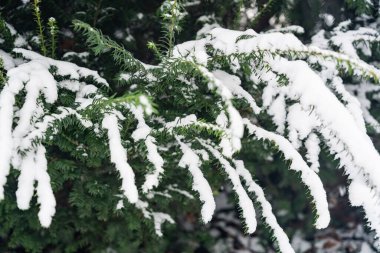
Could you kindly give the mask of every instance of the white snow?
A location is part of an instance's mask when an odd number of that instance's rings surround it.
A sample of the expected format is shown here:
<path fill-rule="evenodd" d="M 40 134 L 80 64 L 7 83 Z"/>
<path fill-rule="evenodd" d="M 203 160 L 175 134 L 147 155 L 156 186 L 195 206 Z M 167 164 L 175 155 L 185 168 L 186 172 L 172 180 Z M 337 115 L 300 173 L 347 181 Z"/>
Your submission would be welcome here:
<path fill-rule="evenodd" d="M 362 83 L 355 85 L 345 85 L 345 88 L 353 95 L 355 95 L 358 100 L 360 104 L 360 106 L 365 122 L 371 126 L 375 131 L 375 132 L 380 133 L 380 123 L 376 120 L 374 116 L 371 115 L 370 111 L 372 104 L 372 102 L 367 96 L 371 94 L 372 93 L 378 93 L 380 90 L 380 86 L 378 85 L 371 84 L 366 82 L 362 82 Z"/>
<path fill-rule="evenodd" d="M 283 230 L 278 223 L 272 211 L 272 207 L 266 198 L 262 189 L 258 184 L 256 184 L 252 178 L 251 173 L 244 167 L 244 162 L 240 160 L 235 161 L 236 170 L 240 177 L 244 180 L 246 185 L 249 192 L 253 192 L 256 196 L 256 201 L 259 202 L 262 209 L 262 215 L 264 218 L 267 225 L 272 229 L 274 237 L 275 237 L 279 247 L 280 251 L 284 253 L 294 253 L 294 251 L 290 244 L 289 239 Z"/>
<path fill-rule="evenodd" d="M 162 233 L 162 229 L 161 227 L 164 222 L 170 222 L 168 223 L 173 224 L 175 223 L 171 216 L 165 213 L 159 212 L 154 212 L 149 210 L 148 208 L 149 206 L 147 202 L 140 200 L 138 200 L 135 204 L 136 208 L 137 208 L 141 210 L 145 218 L 154 220 L 153 221 L 156 234 L 161 237 L 163 235 Z"/>
<path fill-rule="evenodd" d="M 0 58 L 2 59 L 4 68 L 5 70 L 9 70 L 15 67 L 15 64 L 13 58 L 7 53 L 0 49 Z"/>
<path fill-rule="evenodd" d="M 86 96 L 96 92 L 95 86 L 80 84 L 77 79 L 91 75 L 103 85 L 107 85 L 104 79 L 100 78 L 96 72 L 79 67 L 74 64 L 54 60 L 24 49 L 15 49 L 15 52 L 20 53 L 27 59 L 26 63 L 20 59 L 8 60 L 9 55 L 0 54 L 2 58 L 7 60 L 7 81 L 0 94 L 0 199 L 4 198 L 3 188 L 11 166 L 15 169 L 20 170 L 16 194 L 18 207 L 24 210 L 29 208 L 31 200 L 34 194 L 34 182 L 37 182 L 36 192 L 40 210 L 38 216 L 42 226 L 47 227 L 51 224 L 55 211 L 56 202 L 50 184 L 50 178 L 47 172 L 47 160 L 45 154 L 45 148 L 41 143 L 48 128 L 53 126 L 53 123 L 73 114 L 85 127 L 89 127 L 93 124 L 82 118 L 77 111 L 71 108 L 58 107 L 58 113 L 46 115 L 44 104 L 40 102 L 42 97 L 48 105 L 55 103 L 58 97 L 58 89 L 67 87 L 62 83 L 58 84 L 50 71 L 51 66 L 56 66 L 62 76 L 69 76 L 71 80 L 70 84 L 75 83 L 75 87 L 81 87 L 83 91 L 77 94 L 79 108 L 83 104 Z M 21 91 L 25 91 L 25 96 L 21 108 L 15 107 L 15 100 Z"/>
<path fill-rule="evenodd" d="M 221 153 L 210 145 L 201 140 L 198 139 L 199 142 L 218 160 L 224 169 L 233 186 L 234 191 L 235 191 L 238 198 L 238 202 L 241 209 L 242 215 L 244 219 L 248 234 L 251 234 L 255 232 L 257 225 L 255 210 L 252 201 L 243 187 L 239 178 L 237 171 L 231 165 L 223 156 Z"/>
<path fill-rule="evenodd" d="M 188 198 L 189 199 L 194 199 L 194 196 L 187 191 L 183 190 L 178 188 L 177 185 L 170 185 L 166 188 L 169 190 L 175 192 L 184 196 Z"/>
<path fill-rule="evenodd" d="M 222 81 L 223 85 L 229 89 L 232 94 L 239 98 L 244 98 L 249 104 L 251 108 L 255 114 L 259 114 L 261 110 L 251 95 L 241 87 L 241 82 L 239 78 L 239 77 L 231 75 L 221 70 L 216 70 L 212 72 L 214 76 L 218 79 Z"/>
<path fill-rule="evenodd" d="M 276 60 L 272 66 L 274 70 L 287 75 L 290 80 L 288 97 L 299 100 L 303 107 L 308 108 L 313 108 L 313 111 L 321 121 L 325 130 L 334 132 L 339 140 L 343 142 L 346 147 L 346 151 L 352 155 L 353 163 L 364 170 L 369 176 L 375 187 L 380 187 L 380 178 L 376 176 L 378 173 L 378 168 L 375 164 L 380 164 L 380 157 L 373 145 L 371 140 L 362 130 L 358 125 L 352 115 L 344 106 L 329 90 L 324 84 L 318 75 L 311 70 L 304 61 L 289 61 L 283 59 Z"/>
<path fill-rule="evenodd" d="M 52 217 L 54 216 L 55 212 L 56 201 L 51 187 L 49 174 L 47 172 L 47 162 L 45 154 L 46 152 L 45 148 L 41 144 L 37 149 L 35 161 L 35 179 L 37 182 L 37 187 L 36 189 L 38 198 L 37 200 L 40 205 L 40 210 L 38 214 L 39 219 L 43 227 L 49 227 L 52 221 Z"/>
<path fill-rule="evenodd" d="M 315 172 L 319 172 L 319 161 L 320 145 L 326 144 L 330 152 L 338 159 L 351 180 L 357 176 L 368 181 L 367 186 L 373 189 L 373 194 L 378 196 L 380 179 L 376 176 L 379 172 L 380 157 L 366 133 L 365 121 L 378 129 L 379 124 L 369 113 L 370 106 L 366 94 L 375 90 L 369 90 L 355 97 L 348 93 L 338 72 L 342 70 L 376 81 L 380 79 L 380 70 L 359 59 L 353 43 L 359 40 L 376 41 L 378 36 L 376 31 L 366 28 L 347 33 L 348 21 L 334 30 L 332 40 L 325 39 L 325 32 L 321 31 L 313 39 L 314 46 L 305 46 L 293 34 L 284 34 L 276 32 L 259 35 L 252 30 L 241 32 L 218 28 L 212 30 L 201 39 L 177 45 L 174 52 L 175 57 L 181 57 L 205 67 L 212 56 L 208 54 L 207 46 L 213 47 L 220 55 L 231 56 L 231 67 L 234 73 L 239 73 L 241 67 L 234 56 L 252 53 L 261 55 L 265 66 L 264 70 L 252 63 L 251 82 L 256 83 L 265 82 L 266 86 L 263 92 L 261 109 L 270 115 L 277 128 L 278 135 L 257 127 L 248 120 L 243 120 L 261 138 L 269 138 L 277 143 L 287 159 L 293 159 L 291 169 L 302 171 L 302 179 L 309 188 L 316 204 L 318 215 L 316 226 L 321 229 L 327 226 L 330 219 L 325 191 L 319 178 Z M 210 81 L 210 89 L 214 88 L 227 105 L 232 98 L 245 99 L 248 103 L 256 101 L 242 90 L 243 85 L 237 77 L 220 70 L 213 70 L 214 79 L 204 68 L 198 67 Z M 228 110 L 219 114 L 216 123 L 226 133 L 219 145 L 226 157 L 232 157 L 240 148 L 233 148 L 231 141 L 231 124 L 234 120 Z M 377 227 L 373 209 L 365 208 L 371 228 Z M 334 42 L 344 54 L 328 50 L 330 41 Z M 308 64 L 319 63 L 323 69 L 319 72 L 311 69 Z M 278 84 L 278 73 L 286 78 L 287 84 Z M 306 155 L 304 159 L 296 149 L 306 147 Z M 302 60 L 291 60 L 281 57 L 281 55 Z M 355 93 L 362 87 L 351 87 Z M 248 117 L 256 124 L 254 114 Z M 369 45 L 358 47 L 362 50 Z M 236 121 L 241 122 L 240 114 Z M 375 202 L 368 200 L 374 207 Z M 329 15 L 328 22 L 333 22 Z M 323 49 L 315 47 L 316 43 Z M 311 168 L 307 165 L 306 160 L 310 163 Z M 240 142 L 241 136 L 237 135 Z"/>
<path fill-rule="evenodd" d="M 155 170 L 151 173 L 146 175 L 146 179 L 142 187 L 144 193 L 146 193 L 153 189 L 154 187 L 158 186 L 161 175 L 164 173 L 163 164 L 164 166 L 164 160 L 158 152 L 155 138 L 150 135 L 151 129 L 145 122 L 143 113 L 143 109 L 140 105 L 140 107 L 129 106 L 131 107 L 129 108 L 135 117 L 138 122 L 138 125 L 136 129 L 132 134 L 132 138 L 137 141 L 144 139 L 145 144 L 148 152 L 147 158 L 154 166 Z"/>
<path fill-rule="evenodd" d="M 34 193 L 34 182 L 37 181 L 37 200 L 40 205 L 40 210 L 38 214 L 41 225 L 45 227 L 49 227 L 52 221 L 52 217 L 54 216 L 56 203 L 55 198 L 50 183 L 50 178 L 47 172 L 47 161 L 45 155 L 45 149 L 41 144 L 35 150 L 28 152 L 22 162 L 20 170 L 21 172 L 18 181 L 18 188 L 16 192 L 17 202 L 17 206 L 22 210 L 29 209 L 31 200 Z"/>
<path fill-rule="evenodd" d="M 203 203 L 201 213 L 203 222 L 207 223 L 211 220 L 216 207 L 215 202 L 213 195 L 212 190 L 208 182 L 205 178 L 200 168 L 201 162 L 199 156 L 191 149 L 189 145 L 181 141 L 179 137 L 176 137 L 177 141 L 180 145 L 183 155 L 179 163 L 179 167 L 187 167 L 193 178 L 193 189 L 199 193 L 199 198 Z"/>
<path fill-rule="evenodd" d="M 306 157 L 308 162 L 311 164 L 310 167 L 311 169 L 317 173 L 319 172 L 319 165 L 320 167 L 319 160 L 319 155 L 321 150 L 319 144 L 320 146 L 320 141 L 318 137 L 315 133 L 311 133 L 307 139 L 305 143 L 305 148 L 306 146 L 307 152 Z"/>
<path fill-rule="evenodd" d="M 135 184 L 135 176 L 133 171 L 131 167 L 127 161 L 127 153 L 123 146 L 122 146 L 120 133 L 117 116 L 113 114 L 109 114 L 104 117 L 102 123 L 102 127 L 108 131 L 109 147 L 111 154 L 111 161 L 115 164 L 116 168 L 119 172 L 122 180 L 122 184 L 121 188 L 124 194 L 127 198 L 130 203 L 136 203 L 138 200 L 138 192 L 137 188 Z"/>
<path fill-rule="evenodd" d="M 322 183 L 320 179 L 314 171 L 310 169 L 299 153 L 294 148 L 289 141 L 282 136 L 268 131 L 264 129 L 258 127 L 254 125 L 246 119 L 243 120 L 245 124 L 250 133 L 255 135 L 259 139 L 264 139 L 273 141 L 277 145 L 279 149 L 284 155 L 286 160 L 290 160 L 292 162 L 290 168 L 290 169 L 301 172 L 301 178 L 303 182 L 309 189 L 312 197 L 315 202 L 315 206 L 318 216 L 315 225 L 319 229 L 327 227 L 330 221 L 330 216 L 328 208 L 327 196 Z"/>
<path fill-rule="evenodd" d="M 379 40 L 378 32 L 370 27 L 349 31 L 348 22 L 344 22 L 331 32 L 332 37 L 326 40 L 327 32 L 321 31 L 313 37 L 311 46 L 306 46 L 290 32 L 301 33 L 300 27 L 290 27 L 272 30 L 261 35 L 250 29 L 244 32 L 224 29 L 215 23 L 207 25 L 198 33 L 202 38 L 175 46 L 173 60 L 189 62 L 203 82 L 197 83 L 180 74 L 177 79 L 187 85 L 190 91 L 198 92 L 203 84 L 218 98 L 215 104 L 216 114 L 206 120 L 198 115 L 173 115 L 174 121 L 168 123 L 162 116 L 152 117 L 154 109 L 148 97 L 142 94 L 136 102 L 120 104 L 137 120 L 137 128 L 130 134 L 135 144 L 142 140 L 147 150 L 147 159 L 154 171 L 146 173 L 140 197 L 136 184 L 134 171 L 130 165 L 120 126 L 125 117 L 122 112 L 110 107 L 101 112 L 102 128 L 89 120 L 82 112 L 92 107 L 95 101 L 106 101 L 97 85 L 109 85 L 97 72 L 63 61 L 58 61 L 21 48 L 13 50 L 24 57 L 16 59 L 0 50 L 0 56 L 4 62 L 8 80 L 0 94 L 0 199 L 4 198 L 3 189 L 11 167 L 20 170 L 16 195 L 18 207 L 23 210 L 28 209 L 35 190 L 40 209 L 38 216 L 42 226 L 47 227 L 51 224 L 56 204 L 47 171 L 46 149 L 42 144 L 48 130 L 57 122 L 69 116 L 74 116 L 85 127 L 93 131 L 100 137 L 107 136 L 111 159 L 122 179 L 121 190 L 128 201 L 141 210 L 145 218 L 153 220 L 156 233 L 162 235 L 161 227 L 164 222 L 174 223 L 173 219 L 166 213 L 152 211 L 141 198 L 172 197 L 170 190 L 192 199 L 192 195 L 176 186 L 169 185 L 167 189 L 154 191 L 164 174 L 164 160 L 160 153 L 168 151 L 170 147 L 180 147 L 181 153 L 178 166 L 188 169 L 193 180 L 192 189 L 197 192 L 202 203 L 201 216 L 205 224 L 212 219 L 216 206 L 212 190 L 201 169 L 204 161 L 209 160 L 208 153 L 217 159 L 226 173 L 238 198 L 238 202 L 249 233 L 254 233 L 257 224 L 254 206 L 247 192 L 254 193 L 261 207 L 264 220 L 272 230 L 282 252 L 294 252 L 286 235 L 277 222 L 270 204 L 266 199 L 260 186 L 254 182 L 243 162 L 234 160 L 234 155 L 240 151 L 245 128 L 257 139 L 264 139 L 273 142 L 284 155 L 285 159 L 291 161 L 290 169 L 300 172 L 300 179 L 309 189 L 317 211 L 316 228 L 325 228 L 330 220 L 326 193 L 317 172 L 321 170 L 319 160 L 322 144 L 339 161 L 349 179 L 349 198 L 352 204 L 363 207 L 370 227 L 380 236 L 380 182 L 379 171 L 380 157 L 366 131 L 366 122 L 380 133 L 380 125 L 370 113 L 371 101 L 367 94 L 379 92 L 379 87 L 368 83 L 345 85 L 339 71 L 352 71 L 354 75 L 374 80 L 380 80 L 380 70 L 360 60 L 358 51 L 370 57 L 369 43 Z M 221 133 L 219 144 L 195 135 L 192 139 L 177 134 L 177 128 L 192 126 Z M 55 104 L 62 89 L 75 93 L 75 103 L 69 107 L 57 106 L 57 111 L 50 114 L 41 99 L 48 104 Z M 210 57 L 209 45 L 230 60 L 231 74 L 214 64 L 212 70 L 208 69 Z M 238 57 L 249 54 L 259 56 L 261 61 L 251 60 L 251 72 L 243 73 Z M 273 133 L 263 128 L 259 116 L 264 112 L 277 128 Z M 161 145 L 155 138 L 156 134 L 164 132 L 175 137 L 175 141 Z M 234 105 L 233 100 L 244 101 L 251 109 L 240 113 Z M 255 95 L 247 91 L 259 89 L 259 84 L 266 86 Z M 331 16 L 325 15 L 326 24 L 330 25 L 334 21 Z M 91 84 L 80 81 L 91 76 L 95 82 Z M 14 105 L 24 91 L 20 108 Z M 194 142 L 201 144 L 204 149 L 194 150 Z M 341 53 L 328 50 L 332 45 L 338 47 Z M 160 81 L 150 72 L 149 80 L 153 82 Z M 162 66 L 146 66 L 148 70 L 156 70 Z M 311 69 L 312 63 L 321 66 L 319 70 Z M 124 203 L 120 200 L 115 208 L 121 209 Z M 121 78 L 128 78 L 132 75 L 125 73 Z M 302 157 L 300 150 L 305 150 L 306 154 Z M 53 135 L 57 134 L 58 129 L 53 129 Z M 50 72 L 54 65 L 56 73 Z M 246 191 L 241 181 L 245 181 Z M 246 78 L 250 79 L 247 83 L 243 82 Z"/>

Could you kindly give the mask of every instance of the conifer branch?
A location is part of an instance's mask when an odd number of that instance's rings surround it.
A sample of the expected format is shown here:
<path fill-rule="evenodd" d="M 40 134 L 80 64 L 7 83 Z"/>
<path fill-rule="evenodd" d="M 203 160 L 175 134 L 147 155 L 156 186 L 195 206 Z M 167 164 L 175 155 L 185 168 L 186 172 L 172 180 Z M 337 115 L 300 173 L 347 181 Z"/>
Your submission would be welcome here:
<path fill-rule="evenodd" d="M 0 86 L 4 86 L 6 82 L 7 79 L 6 78 L 4 66 L 4 62 L 2 58 L 0 56 Z"/>
<path fill-rule="evenodd" d="M 86 23 L 78 20 L 73 21 L 75 31 L 82 32 L 86 38 L 86 42 L 95 54 L 96 55 L 102 54 L 110 51 L 116 63 L 120 65 L 124 70 L 132 72 L 136 72 L 140 71 L 145 74 L 145 68 L 141 62 L 133 57 L 133 55 L 124 48 L 108 37 L 104 35 L 98 30 L 92 27 Z"/>
<path fill-rule="evenodd" d="M 50 47 L 50 56 L 51 58 L 55 58 L 56 56 L 57 45 L 57 41 L 58 27 L 55 18 L 51 17 L 50 17 L 48 21 L 49 32 L 50 38 L 49 37 L 50 41 L 49 45 Z"/>
<path fill-rule="evenodd" d="M 40 49 L 43 55 L 46 56 L 47 56 L 47 49 L 45 41 L 44 30 L 44 25 L 42 24 L 40 6 L 41 0 L 34 0 L 33 5 L 34 14 L 37 25 L 38 30 L 38 34 Z"/>
<path fill-rule="evenodd" d="M 9 51 L 13 48 L 15 39 L 7 25 L 0 12 L 0 35 L 3 39 L 4 40 L 2 43 L 3 46 L 5 50 Z"/>

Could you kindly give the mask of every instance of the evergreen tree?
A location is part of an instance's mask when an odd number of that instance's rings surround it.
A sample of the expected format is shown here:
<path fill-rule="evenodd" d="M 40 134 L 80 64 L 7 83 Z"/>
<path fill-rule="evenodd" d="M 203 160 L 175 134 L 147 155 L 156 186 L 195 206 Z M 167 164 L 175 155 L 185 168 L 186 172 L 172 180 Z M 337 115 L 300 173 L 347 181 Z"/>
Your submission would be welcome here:
<path fill-rule="evenodd" d="M 377 241 L 380 234 L 379 171 L 380 157 L 373 144 L 379 131 L 377 115 L 370 105 L 376 104 L 380 70 L 370 63 L 378 59 L 378 34 L 376 30 L 359 27 L 356 19 L 319 32 L 312 39 L 311 45 L 306 45 L 293 34 L 303 34 L 303 27 L 285 25 L 292 19 L 281 20 L 284 14 L 297 9 L 286 1 L 153 1 L 150 5 L 137 1 L 80 1 L 60 3 L 35 1 L 21 4 L 12 2 L 4 4 L 0 21 L 0 83 L 0 189 L 2 226 L 0 230 L 2 250 L 20 252 L 163 252 L 170 248 L 170 239 L 175 237 L 176 225 L 187 211 L 199 218 L 198 228 L 211 221 L 216 208 L 215 196 L 221 186 L 231 188 L 229 198 L 234 197 L 246 234 L 255 233 L 257 225 L 256 213 L 270 233 L 276 248 L 281 252 L 295 252 L 285 231 L 279 224 L 271 206 L 277 201 L 266 197 L 260 184 L 253 180 L 265 167 L 256 167 L 250 156 L 255 153 L 262 161 L 271 159 L 294 172 L 288 172 L 289 184 L 302 183 L 303 197 L 311 202 L 312 211 L 308 215 L 317 229 L 326 228 L 330 222 L 327 195 L 319 175 L 324 170 L 319 161 L 321 151 L 330 154 L 325 163 L 338 163 L 346 176 L 350 203 L 363 209 L 367 224 Z M 375 13 L 376 4 L 366 1 L 347 1 L 347 6 L 357 13 Z M 207 234 L 198 233 L 192 240 L 208 242 Z M 20 21 L 32 15 L 36 22 L 25 25 Z M 139 29 L 153 32 L 133 38 Z M 88 8 L 93 16 L 79 11 Z M 184 250 L 194 251 L 188 242 Z M 71 10 L 72 15 L 63 15 L 63 11 Z M 371 26 L 376 27 L 377 21 L 369 20 Z M 113 25 L 125 22 L 119 28 Z M 166 240 L 157 239 L 166 234 Z"/>

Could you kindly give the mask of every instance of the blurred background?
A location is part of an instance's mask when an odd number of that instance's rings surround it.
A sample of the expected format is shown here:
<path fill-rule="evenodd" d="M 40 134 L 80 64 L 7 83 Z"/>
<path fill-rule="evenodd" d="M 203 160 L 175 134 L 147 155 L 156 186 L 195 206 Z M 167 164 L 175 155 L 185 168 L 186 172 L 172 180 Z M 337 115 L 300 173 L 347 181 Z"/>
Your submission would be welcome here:
<path fill-rule="evenodd" d="M 79 200 L 74 200 L 63 190 L 57 195 L 57 201 L 60 205 L 52 228 L 48 230 L 40 229 L 33 213 L 29 216 L 17 210 L 15 203 L 0 202 L 0 252 L 154 252 L 177 253 L 188 252 L 201 253 L 276 252 L 270 235 L 264 227 L 259 227 L 256 233 L 250 236 L 245 235 L 228 185 L 214 191 L 217 201 L 217 211 L 211 223 L 206 225 L 201 223 L 198 204 L 182 199 L 186 205 L 161 200 L 157 205 L 167 205 L 176 215 L 177 224 L 164 226 L 164 236 L 159 238 L 153 234 L 149 224 L 145 224 L 136 212 L 127 208 L 123 215 L 101 214 L 94 208 L 84 211 L 81 203 L 89 201 L 91 194 L 84 187 Z M 317 231 L 313 226 L 314 215 L 312 207 L 305 194 L 306 188 L 296 182 L 295 175 L 289 172 L 279 153 L 268 153 L 269 148 L 263 143 L 245 143 L 240 155 L 254 172 L 272 205 L 279 222 L 291 239 L 296 252 L 346 253 L 355 252 L 367 253 L 376 252 L 373 243 L 373 235 L 365 228 L 362 211 L 349 205 L 343 172 L 325 151 L 322 156 L 320 175 L 327 191 L 332 219 L 329 228 Z M 190 0 L 183 3 L 187 14 L 183 21 L 182 28 L 176 39 L 176 43 L 195 39 L 212 28 L 219 26 L 237 30 L 253 29 L 259 33 L 295 25 L 302 27 L 305 31 L 295 30 L 295 34 L 305 43 L 311 43 L 314 35 L 323 30 L 326 37 L 340 22 L 351 19 L 351 29 L 370 26 L 378 30 L 378 1 L 372 1 L 372 8 L 368 10 L 362 0 Z M 121 44 L 143 63 L 154 64 L 157 60 L 146 44 L 150 41 L 160 41 L 162 28 L 158 11 L 162 0 L 43 0 L 40 5 L 42 17 L 46 23 L 51 16 L 56 19 L 58 27 L 58 39 L 57 58 L 66 60 L 97 70 L 111 82 L 116 82 L 115 77 L 119 70 L 115 68 L 111 57 L 106 55 L 96 56 L 89 53 L 82 36 L 73 31 L 72 20 L 77 19 L 84 21 L 99 29 L 106 35 Z M 38 48 L 35 42 L 36 32 L 32 4 L 27 1 L 9 0 L 0 0 L 0 11 L 2 19 L 13 27 L 28 43 L 32 48 Z M 373 47 L 372 58 L 362 58 L 369 62 L 378 65 L 379 47 Z M 372 107 L 373 114 L 380 116 L 379 103 L 375 101 Z M 375 144 L 380 148 L 380 140 L 373 136 Z M 15 179 L 7 187 L 16 187 Z M 68 182 L 65 187 L 73 187 Z"/>

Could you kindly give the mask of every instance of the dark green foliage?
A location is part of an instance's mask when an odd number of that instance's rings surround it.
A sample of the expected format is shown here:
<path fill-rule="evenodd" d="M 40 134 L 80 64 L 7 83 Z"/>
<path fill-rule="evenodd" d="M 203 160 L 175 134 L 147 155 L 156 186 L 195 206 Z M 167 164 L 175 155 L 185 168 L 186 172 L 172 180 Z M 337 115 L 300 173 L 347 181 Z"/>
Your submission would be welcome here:
<path fill-rule="evenodd" d="M 1 46 L 4 50 L 9 51 L 12 49 L 13 49 L 15 39 L 2 16 L 0 14 L 0 38 L 4 41 L 0 42 Z"/>
<path fill-rule="evenodd" d="M 282 8 L 283 3 L 284 5 L 284 0 L 269 0 L 262 9 L 260 9 L 258 14 L 252 22 L 251 25 L 253 29 L 257 31 L 261 31 L 266 27 L 268 26 L 268 22 L 271 17 L 278 13 Z"/>
<path fill-rule="evenodd" d="M 354 10 L 356 14 L 372 14 L 372 13 L 374 10 L 374 2 L 376 1 L 368 0 L 346 0 L 346 3 L 348 7 Z"/>
<path fill-rule="evenodd" d="M 252 1 L 201 1 L 200 5 L 186 6 L 185 1 L 175 1 L 179 10 L 188 15 L 177 17 L 172 8 L 161 7 L 164 1 L 152 0 L 143 1 L 79 0 L 58 1 L 48 0 L 22 5 L 10 0 L 0 3 L 0 10 L 9 22 L 15 25 L 18 31 L 26 37 L 31 46 L 35 46 L 30 40 L 37 25 L 40 53 L 60 60 L 65 53 L 91 51 L 86 57 L 65 55 L 65 59 L 99 71 L 110 83 L 110 88 L 102 87 L 102 92 L 110 99 L 96 101 L 91 107 L 83 111 L 83 116 L 101 125 L 100 111 L 109 110 L 125 102 L 137 104 L 140 94 L 156 95 L 150 99 L 158 116 L 172 121 L 179 115 L 196 114 L 206 122 L 215 120 L 224 105 L 220 97 L 206 87 L 210 81 L 199 69 L 200 65 L 182 59 L 170 60 L 174 44 L 195 38 L 195 33 L 202 25 L 197 19 L 203 15 L 213 15 L 215 20 L 224 27 L 239 28 L 239 9 L 252 5 Z M 199 218 L 200 202 L 176 196 L 175 200 L 157 197 L 150 203 L 157 210 L 170 213 L 178 223 L 191 216 L 193 229 L 190 233 L 180 225 L 164 225 L 164 239 L 155 236 L 152 222 L 144 218 L 142 212 L 124 201 L 124 209 L 116 210 L 120 195 L 120 181 L 114 167 L 109 161 L 109 152 L 105 136 L 95 136 L 94 132 L 84 128 L 75 117 L 69 117 L 53 125 L 61 133 L 57 135 L 50 129 L 44 142 L 48 147 L 49 172 L 58 204 L 57 212 L 49 229 L 41 228 L 37 218 L 38 206 L 34 197 L 31 210 L 21 211 L 16 207 L 15 193 L 18 173 L 14 171 L 9 177 L 6 200 L 0 203 L 0 252 L 102 252 L 111 249 L 121 252 L 194 252 L 195 248 L 207 241 L 206 246 L 212 242 Z M 277 200 L 273 202 L 275 213 L 286 209 L 287 213 L 279 219 L 288 234 L 292 234 L 302 225 L 306 234 L 312 231 L 312 219 L 304 220 L 299 225 L 299 213 L 312 213 L 312 206 L 306 205 L 305 188 L 300 185 L 294 185 L 294 178 L 300 175 L 287 171 L 287 165 L 272 143 L 247 141 L 239 156 L 247 162 L 247 168 L 258 178 L 270 197 Z M 320 1 L 294 1 L 294 6 L 287 6 L 283 0 L 259 1 L 259 13 L 245 28 L 255 28 L 258 32 L 270 28 L 267 20 L 286 11 L 290 20 L 307 27 L 310 34 L 318 18 Z M 235 59 L 241 66 L 242 71 L 235 74 L 244 81 L 242 85 L 262 104 L 260 89 L 254 91 L 248 77 L 255 71 L 251 65 L 264 67 L 261 60 L 266 52 L 258 52 L 249 56 L 231 55 L 229 59 L 210 48 L 213 58 L 209 63 L 208 69 L 221 69 L 231 72 L 230 62 Z M 130 116 L 122 123 L 123 135 L 131 164 L 136 172 L 136 180 L 140 186 L 144 180 L 143 175 L 153 167 L 146 163 L 147 150 L 141 142 L 134 143 L 131 136 L 137 122 Z M 177 147 L 170 147 L 163 153 L 169 173 L 165 174 L 162 185 L 173 184 L 186 185 L 186 190 L 191 191 L 191 180 L 186 170 L 178 167 L 179 152 Z M 191 140 L 195 136 L 220 140 L 222 132 L 198 126 L 175 128 L 175 133 Z M 217 195 L 219 186 L 226 178 L 214 172 L 221 167 L 215 160 L 209 160 L 202 169 Z M 0 48 L 9 52 L 14 48 L 15 35 L 11 33 L 4 20 L 0 16 Z M 173 139 L 172 134 L 155 130 L 153 134 L 158 143 L 170 143 Z M 60 93 L 59 104 L 65 106 L 72 105 L 75 98 L 71 92 Z M 361 14 L 368 10 L 363 1 L 350 0 L 347 4 Z M 243 115 L 250 115 L 252 111 L 248 104 L 241 101 L 232 101 Z M 274 248 L 269 230 L 258 228 L 264 237 L 263 244 L 268 248 Z M 258 116 L 260 123 L 268 129 L 275 129 L 265 114 Z M 0 85 L 4 85 L 6 77 L 4 67 L 0 57 Z M 177 79 L 180 75 L 185 80 L 194 80 L 197 89 Z M 334 163 L 322 178 L 332 178 Z M 37 24 L 21 22 L 33 16 L 33 9 Z M 304 58 L 294 52 L 286 52 L 289 58 Z M 286 85 L 288 80 L 285 76 L 279 76 L 278 81 Z M 144 63 L 157 63 L 156 68 L 145 67 Z M 120 73 L 129 75 L 128 80 L 123 79 Z M 93 80 L 81 80 L 92 85 Z M 269 155 L 273 155 L 273 161 L 268 162 Z M 125 40 L 129 35 L 133 35 L 133 39 Z M 54 76 L 60 81 L 65 77 Z M 313 13 L 312 19 L 306 10 Z M 326 158 L 328 164 L 332 158 Z M 285 52 L 277 52 L 282 56 Z M 51 111 L 58 110 L 54 106 Z M 56 21 L 47 17 L 54 17 Z"/>
<path fill-rule="evenodd" d="M 74 27 L 75 31 L 83 33 L 86 38 L 87 45 L 91 48 L 93 52 L 97 55 L 107 52 L 111 50 L 111 53 L 115 62 L 121 66 L 124 71 L 133 72 L 144 71 L 143 65 L 137 60 L 127 51 L 121 46 L 114 41 L 103 35 L 100 31 L 93 28 L 89 25 L 80 21 L 76 20 L 72 23 L 74 23 Z"/>
<path fill-rule="evenodd" d="M 6 81 L 6 77 L 4 69 L 4 64 L 2 59 L 0 57 L 0 86 L 3 86 L 4 85 Z"/>

